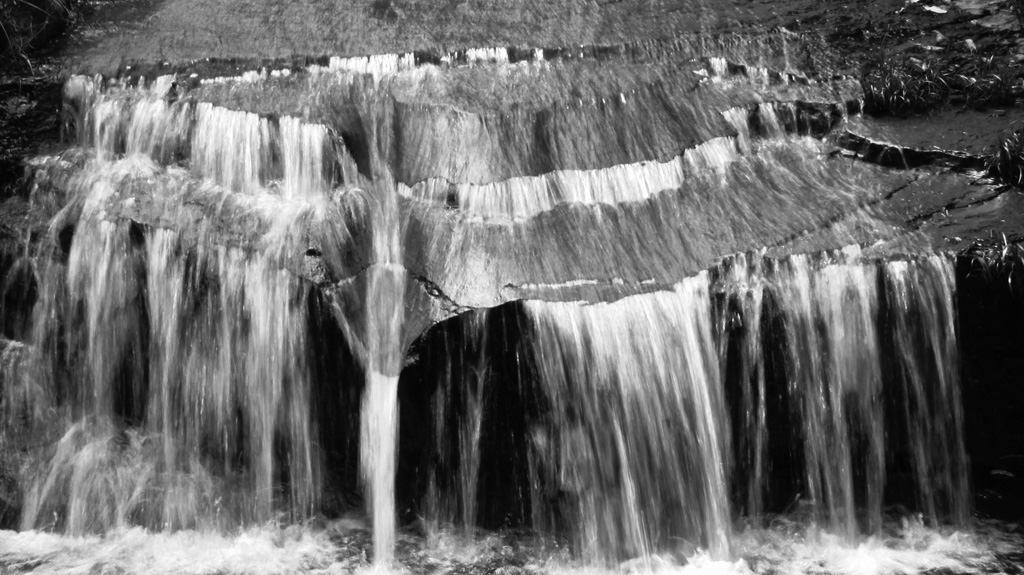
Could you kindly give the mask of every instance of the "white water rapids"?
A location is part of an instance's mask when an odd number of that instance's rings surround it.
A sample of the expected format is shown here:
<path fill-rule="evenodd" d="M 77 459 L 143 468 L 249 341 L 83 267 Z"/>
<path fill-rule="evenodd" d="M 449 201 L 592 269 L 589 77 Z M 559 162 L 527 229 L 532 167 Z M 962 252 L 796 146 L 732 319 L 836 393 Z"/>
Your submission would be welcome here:
<path fill-rule="evenodd" d="M 41 575 L 108 573 L 163 575 L 191 574 L 302 575 L 362 573 L 396 574 L 413 573 L 504 573 L 562 575 L 662 574 L 667 575 L 753 575 L 823 573 L 838 575 L 901 575 L 932 572 L 964 574 L 1012 573 L 1012 560 L 1020 557 L 1021 536 L 1009 535 L 1005 525 L 986 524 L 971 532 L 926 529 L 912 518 L 887 528 L 887 534 L 851 542 L 828 532 L 803 528 L 783 520 L 774 528 L 738 531 L 736 559 L 714 559 L 704 550 L 691 550 L 623 562 L 613 567 L 596 567 L 578 562 L 550 542 L 514 541 L 497 534 L 473 541 L 456 534 L 441 534 L 429 545 L 421 538 L 400 534 L 400 564 L 385 567 L 368 562 L 370 532 L 359 521 L 343 520 L 318 528 L 253 528 L 229 536 L 195 532 L 151 533 L 137 528 L 108 534 L 104 537 L 71 537 L 39 532 L 0 532 L 0 562 L 8 573 L 33 573 Z"/>

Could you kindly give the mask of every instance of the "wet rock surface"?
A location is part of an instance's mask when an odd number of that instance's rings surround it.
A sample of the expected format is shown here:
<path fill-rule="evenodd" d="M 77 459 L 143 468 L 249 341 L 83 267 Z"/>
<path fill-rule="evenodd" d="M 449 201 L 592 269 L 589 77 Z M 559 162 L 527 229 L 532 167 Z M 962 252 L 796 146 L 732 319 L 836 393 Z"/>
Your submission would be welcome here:
<path fill-rule="evenodd" d="M 537 45 L 554 47 L 575 44 L 611 45 L 643 39 L 663 39 L 695 32 L 741 31 L 784 26 L 793 31 L 823 34 L 846 59 L 833 58 L 823 67 L 855 74 L 863 63 L 902 56 L 958 64 L 969 73 L 971 64 L 993 58 L 1014 64 L 1016 52 L 1013 22 L 1003 17 L 1011 12 L 1006 2 L 936 3 L 936 10 L 926 9 L 926 3 L 869 2 L 839 8 L 795 1 L 713 9 L 676 2 L 640 11 L 626 3 L 582 7 L 578 26 L 563 26 L 560 35 L 552 36 L 542 28 L 531 30 L 512 28 L 501 30 L 492 8 L 461 6 L 458 13 L 474 14 L 475 26 L 456 26 L 457 14 L 452 21 L 437 20 L 422 10 L 426 5 L 375 7 L 345 10 L 346 18 L 377 24 L 342 26 L 353 37 L 336 40 L 360 53 L 401 51 L 405 46 L 394 39 L 399 31 L 413 43 L 409 48 L 446 49 L 484 45 Z M 230 20 L 233 27 L 245 28 L 249 7 L 227 16 L 228 6 L 221 3 L 135 3 L 97 2 L 86 24 L 71 38 L 67 56 L 88 71 L 91 60 L 130 57 L 141 70 L 153 64 L 158 73 L 167 61 L 171 70 L 184 64 L 202 72 L 205 57 L 230 63 L 230 58 L 242 58 L 232 65 L 239 71 L 259 68 L 261 56 L 270 58 L 318 53 L 347 54 L 347 50 L 304 48 L 293 43 L 297 37 L 319 42 L 318 27 L 299 35 L 290 33 L 299 21 L 329 27 L 329 21 L 309 17 L 303 9 L 287 10 L 272 20 L 275 31 L 288 32 L 291 44 L 274 43 L 274 32 L 259 35 L 270 51 L 249 47 L 247 35 L 220 28 L 214 45 L 200 39 L 211 32 L 199 26 L 184 34 L 161 40 L 169 23 L 186 8 L 190 13 L 188 20 L 207 13 L 206 21 Z M 931 153 L 941 149 L 976 165 L 1005 129 L 1013 125 L 1014 106 L 982 111 L 951 109 L 923 117 L 894 120 L 854 122 L 846 131 L 868 140 L 897 144 L 901 150 L 928 151 L 911 163 L 925 167 L 936 162 L 949 165 L 949 156 Z M 34 149 L 56 145 L 56 80 L 31 81 L 32 93 L 53 95 L 46 102 L 15 93 L 11 77 L 8 117 L 13 121 L 5 133 L 24 142 L 32 141 Z M 31 150 L 23 145 L 11 145 L 5 171 L 7 182 L 14 182 L 21 172 L 16 162 Z M 196 50 L 202 59 L 170 48 L 155 58 L 147 52 L 154 43 Z M 462 42 L 438 41 L 447 29 L 469 34 Z M 431 31 L 429 35 L 408 34 L 411 26 Z M 20 121 L 36 130 L 49 125 L 42 133 L 23 129 Z M 16 200 L 7 211 L 19 213 Z M 422 178 L 410 172 L 409 183 Z M 882 158 L 881 162 L 891 164 L 896 160 Z M 533 13 L 531 19 L 545 19 Z"/>

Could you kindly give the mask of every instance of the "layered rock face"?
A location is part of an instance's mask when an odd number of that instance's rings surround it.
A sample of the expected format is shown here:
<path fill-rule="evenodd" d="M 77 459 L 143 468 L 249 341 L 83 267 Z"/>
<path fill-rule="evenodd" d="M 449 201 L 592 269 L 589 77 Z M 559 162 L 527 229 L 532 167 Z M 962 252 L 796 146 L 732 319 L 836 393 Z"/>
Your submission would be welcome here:
<path fill-rule="evenodd" d="M 801 492 L 813 517 L 846 536 L 879 529 L 891 487 L 934 522 L 964 522 L 969 514 L 956 353 L 951 263 L 934 249 L 951 232 L 932 222 L 932 215 L 965 198 L 955 174 L 929 175 L 880 167 L 835 144 L 862 99 L 858 82 L 833 73 L 826 46 L 784 31 L 748 36 L 695 36 L 614 46 L 548 49 L 494 49 L 340 58 L 222 78 L 191 74 L 114 78 L 74 76 L 65 85 L 66 153 L 31 160 L 34 201 L 52 209 L 48 249 L 36 257 L 38 289 L 30 328 L 22 330 L 32 367 L 4 377 L 8 403 L 48 446 L 25 478 L 21 525 L 85 533 L 136 523 L 155 528 L 210 527 L 339 511 L 338 494 L 360 488 L 373 517 L 377 560 L 391 560 L 398 499 L 437 524 L 522 524 L 571 537 L 594 562 L 651 554 L 681 537 L 728 557 L 734 518 L 777 511 Z M 908 456 L 895 463 L 885 456 L 894 449 Z"/>

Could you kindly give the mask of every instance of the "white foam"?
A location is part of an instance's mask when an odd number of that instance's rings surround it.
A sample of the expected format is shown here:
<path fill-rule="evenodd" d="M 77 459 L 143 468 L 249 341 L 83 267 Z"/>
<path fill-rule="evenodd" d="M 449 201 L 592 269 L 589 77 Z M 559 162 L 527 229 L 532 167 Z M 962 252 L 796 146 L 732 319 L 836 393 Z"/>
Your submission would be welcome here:
<path fill-rule="evenodd" d="M 973 533 L 924 527 L 919 520 L 907 518 L 895 535 L 849 542 L 831 533 L 782 522 L 773 529 L 751 529 L 741 533 L 734 554 L 735 559 L 715 560 L 702 550 L 681 556 L 659 555 L 631 560 L 614 567 L 583 565 L 557 558 L 543 562 L 543 572 L 553 575 L 610 575 L 614 573 L 665 575 L 805 575 L 809 573 L 827 573 L 833 575 L 914 575 L 930 572 L 947 572 L 969 574 L 998 572 L 997 553 L 1004 554 L 1018 550 L 1024 541 L 1001 526 L 988 526 Z"/>
<path fill-rule="evenodd" d="M 906 575 L 933 572 L 977 574 L 1000 572 L 996 555 L 1019 551 L 1024 541 L 1012 532 L 1012 526 L 993 523 L 977 525 L 972 532 L 930 528 L 913 518 L 906 518 L 886 535 L 849 542 L 829 533 L 779 518 L 773 528 L 739 531 L 731 558 L 714 559 L 701 549 L 636 558 L 618 564 L 596 565 L 583 563 L 558 545 L 529 544 L 514 553 L 530 562 L 523 566 L 528 572 L 555 575 L 602 575 L 625 574 L 677 575 L 804 575 L 811 572 L 839 575 Z M 20 532 L 0 531 L 0 567 L 43 575 L 85 574 L 100 572 L 156 575 L 221 573 L 250 575 L 308 573 L 406 574 L 411 570 L 402 564 L 371 565 L 355 550 L 338 548 L 336 535 L 366 528 L 361 524 L 341 519 L 322 529 L 299 527 L 280 528 L 269 525 L 230 535 L 189 531 L 155 533 L 136 528 L 114 532 L 106 536 L 72 537 L 32 531 Z M 449 567 L 492 564 L 510 549 L 500 536 L 490 535 L 477 539 L 441 532 L 432 537 L 413 561 L 431 565 L 441 574 Z M 415 546 L 416 540 L 404 535 L 401 539 Z"/>
<path fill-rule="evenodd" d="M 312 534 L 303 530 L 253 529 L 234 536 L 188 531 L 173 533 L 152 533 L 136 528 L 109 534 L 104 537 L 70 537 L 31 531 L 22 532 L 0 531 L 0 566 L 32 565 L 31 572 L 40 575 L 64 575 L 98 573 L 144 573 L 152 575 L 174 575 L 215 573 L 257 575 L 299 574 L 329 568 L 333 562 L 333 548 L 325 533 Z"/>

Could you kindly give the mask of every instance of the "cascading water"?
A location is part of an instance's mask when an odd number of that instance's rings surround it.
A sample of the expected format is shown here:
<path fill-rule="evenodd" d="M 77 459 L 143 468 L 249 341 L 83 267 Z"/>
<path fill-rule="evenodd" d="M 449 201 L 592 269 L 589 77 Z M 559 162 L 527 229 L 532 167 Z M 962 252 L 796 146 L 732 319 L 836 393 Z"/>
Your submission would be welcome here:
<path fill-rule="evenodd" d="M 931 523 L 964 525 L 969 516 L 967 468 L 955 371 L 937 375 L 938 366 L 956 365 L 952 264 L 947 257 L 936 255 L 885 263 L 865 258 L 858 247 L 833 252 L 771 259 L 760 253 L 734 255 L 711 272 L 686 279 L 671 290 L 633 296 L 608 304 L 526 302 L 522 321 L 526 342 L 515 352 L 537 367 L 515 386 L 535 404 L 524 452 L 529 464 L 534 527 L 541 532 L 568 535 L 591 564 L 647 556 L 682 545 L 708 549 L 712 556 L 728 557 L 744 540 L 733 533 L 736 511 L 754 525 L 794 505 L 812 523 L 851 540 L 880 529 L 888 502 L 884 491 L 888 469 L 906 475 L 911 498 L 900 503 L 918 508 Z M 470 346 L 454 357 L 463 372 L 456 380 L 451 363 L 443 369 L 435 412 L 443 426 L 435 429 L 444 475 L 460 477 L 454 488 L 435 489 L 433 508 L 439 521 L 476 525 L 482 439 L 501 416 L 481 397 L 501 381 L 488 373 L 500 358 L 487 356 L 494 315 L 468 319 L 450 346 Z M 786 482 L 769 476 L 779 467 L 800 469 Z M 937 379 L 934 388 L 921 383 L 926 373 Z M 891 418 L 893 405 L 905 412 Z"/>
<path fill-rule="evenodd" d="M 734 490 L 738 506 L 748 515 L 756 516 L 764 511 L 765 482 L 767 473 L 767 400 L 765 354 L 759 333 L 762 323 L 766 289 L 762 266 L 764 261 L 761 254 L 737 254 L 720 268 L 719 280 L 728 299 L 720 308 L 715 326 L 718 341 L 719 361 L 722 371 L 729 370 L 730 344 L 736 345 L 739 365 L 736 377 L 740 391 L 738 411 L 741 415 L 736 424 L 735 460 L 736 470 L 746 470 L 746 481 L 736 477 L 737 486 Z M 732 311 L 733 300 L 737 309 Z"/>
<path fill-rule="evenodd" d="M 61 156 L 34 160 L 36 200 L 55 208 L 45 249 L 35 256 L 39 286 L 29 342 L 7 344 L 0 357 L 6 437 L 39 436 L 22 477 L 21 527 L 80 535 L 120 532 L 136 557 L 147 552 L 138 525 L 172 547 L 189 546 L 187 530 L 270 529 L 244 535 L 260 557 L 276 548 L 296 554 L 299 571 L 331 567 L 344 528 L 320 534 L 310 521 L 296 533 L 265 525 L 344 516 L 361 507 L 372 522 L 372 547 L 344 567 L 402 568 L 411 535 L 399 526 L 418 515 L 430 552 L 443 556 L 450 533 L 471 541 L 485 530 L 528 527 L 542 542 L 532 553 L 592 569 L 624 564 L 651 570 L 682 559 L 749 574 L 773 536 L 787 545 L 856 546 L 885 534 L 893 503 L 921 514 L 904 525 L 906 553 L 945 545 L 944 534 L 925 546 L 914 533 L 969 526 L 971 511 L 960 386 L 952 262 L 923 244 L 901 252 L 886 242 L 916 239 L 902 219 L 873 206 L 911 178 L 835 155 L 826 136 L 855 106 L 861 90 L 850 80 L 795 76 L 795 44 L 785 34 L 754 43 L 702 38 L 574 50 L 479 49 L 428 57 L 410 54 L 323 60 L 321 65 L 198 80 L 175 76 L 120 81 L 75 77 L 65 86 L 67 123 L 80 145 Z M 981 544 L 967 552 L 979 565 L 992 556 Z M 0 535 L 0 543 L 26 545 L 26 534 Z M 35 541 L 44 548 L 71 545 L 57 537 Z"/>
<path fill-rule="evenodd" d="M 721 424 L 727 417 L 713 341 L 707 276 L 701 275 L 680 283 L 673 292 L 638 296 L 603 306 L 581 308 L 573 304 L 529 304 L 527 310 L 536 323 L 540 375 L 549 397 L 551 421 L 537 429 L 539 452 L 534 456 L 541 473 L 561 482 L 552 488 L 571 493 L 578 501 L 577 530 L 588 555 L 599 560 L 606 554 L 643 557 L 666 545 L 670 537 L 698 538 L 715 556 L 724 558 L 729 553 L 730 517 L 727 488 L 727 431 Z"/>
<path fill-rule="evenodd" d="M 487 348 L 490 339 L 487 330 L 489 316 L 485 313 L 467 317 L 464 329 L 454 337 L 445 337 L 443 348 L 437 354 L 447 359 L 438 388 L 432 400 L 436 426 L 432 431 L 437 460 L 443 471 L 430 475 L 427 499 L 427 513 L 433 523 L 430 527 L 436 532 L 446 525 L 460 525 L 470 535 L 478 522 L 478 504 L 477 500 L 482 453 L 481 440 L 488 382 L 490 378 Z M 457 473 L 445 472 L 452 467 L 457 469 Z"/>
<path fill-rule="evenodd" d="M 374 562 L 386 566 L 392 562 L 396 535 L 395 478 L 397 467 L 398 409 L 398 386 L 403 354 L 402 343 L 403 316 L 405 300 L 405 270 L 397 264 L 396 249 L 399 230 L 393 198 L 385 193 L 380 202 L 374 237 L 376 252 L 380 259 L 368 268 L 365 321 L 366 344 L 364 361 L 367 377 L 361 412 L 361 471 L 370 495 L 374 538 Z"/>
<path fill-rule="evenodd" d="M 788 442 L 788 438 L 770 436 L 765 395 L 784 394 L 790 403 L 788 418 L 800 426 L 794 443 L 804 469 L 800 495 L 824 526 L 853 538 L 859 530 L 855 509 L 864 510 L 862 528 L 870 533 L 881 526 L 885 470 L 882 359 L 879 344 L 878 268 L 873 262 L 861 263 L 857 250 L 843 250 L 832 263 L 814 264 L 804 256 L 792 256 L 766 274 L 741 258 L 718 278 L 726 291 L 742 298 L 730 320 L 746 327 L 720 326 L 719 339 L 738 338 L 740 415 L 733 423 L 741 441 L 733 453 L 723 374 L 728 364 L 716 351 L 707 281 L 702 275 L 678 285 L 673 293 L 635 296 L 607 306 L 530 304 L 527 311 L 540 325 L 537 351 L 554 421 L 548 426 L 564 439 L 545 438 L 540 443 L 549 451 L 543 465 L 557 465 L 550 474 L 569 484 L 562 489 L 579 495 L 579 535 L 595 550 L 633 557 L 663 546 L 666 535 L 688 537 L 722 556 L 729 550 L 729 474 L 741 467 L 749 481 L 741 500 L 749 517 L 763 514 L 764 480 L 771 442 Z M 897 357 L 905 363 L 957 361 L 945 330 L 952 328 L 949 263 L 936 256 L 918 263 L 898 262 L 885 267 L 887 281 L 908 293 L 907 275 L 921 282 L 913 291 L 948 296 L 916 302 L 897 300 L 889 311 L 896 320 Z M 912 425 L 909 450 L 916 462 L 927 460 L 932 468 L 915 470 L 916 485 L 937 484 L 944 494 L 937 498 L 932 487 L 922 488 L 919 497 L 930 518 L 965 520 L 966 467 L 958 425 L 924 426 L 919 420 Z M 761 329 L 765 296 L 772 298 L 781 316 L 786 362 L 784 385 L 766 390 Z M 943 381 L 938 398 L 927 402 L 932 422 L 959 418 L 960 406 Z M 921 315 L 928 342 L 910 342 L 906 322 Z M 931 449 L 955 455 L 947 458 L 928 456 Z"/>
<path fill-rule="evenodd" d="M 83 222 L 74 245 L 102 249 L 99 254 L 69 254 L 69 308 L 81 310 L 84 319 L 64 318 L 66 334 L 39 333 L 38 348 L 49 349 L 46 338 L 85 339 L 80 371 L 63 384 L 81 396 L 70 403 L 69 429 L 49 466 L 30 487 L 22 525 L 27 528 L 44 526 L 66 506 L 65 529 L 74 533 L 87 533 L 136 522 L 156 528 L 229 525 L 239 519 L 263 520 L 271 516 L 279 475 L 287 473 L 291 491 L 285 496 L 299 515 L 311 513 L 317 498 L 318 457 L 313 446 L 308 367 L 306 363 L 304 294 L 293 278 L 260 256 L 250 257 L 236 251 L 189 252 L 172 232 L 158 230 L 147 239 L 147 252 L 133 256 L 129 227 L 102 221 L 93 231 Z M 116 423 L 123 418 L 141 422 L 139 444 L 122 448 Z M 106 501 L 124 491 L 135 494 L 108 518 Z M 106 469 L 90 469 L 98 449 L 107 458 Z M 275 442 L 288 455 L 281 461 L 274 457 Z M 98 234 L 95 243 L 79 236 L 85 232 Z M 231 461 L 246 461 L 244 471 Z"/>
<path fill-rule="evenodd" d="M 850 536 L 857 532 L 854 473 L 859 469 L 864 476 L 861 482 L 866 496 L 863 506 L 869 514 L 869 531 L 880 528 L 881 492 L 884 481 L 882 434 L 880 357 L 876 331 L 878 308 L 875 268 L 859 265 L 854 256 L 844 252 L 840 261 L 813 272 L 805 257 L 793 257 L 782 272 L 784 293 L 779 299 L 783 311 L 786 337 L 789 342 L 790 388 L 798 407 L 804 441 L 803 452 L 807 497 L 823 509 L 832 529 Z M 862 437 L 863 459 L 854 459 L 855 436 Z"/>
<path fill-rule="evenodd" d="M 886 293 L 894 313 L 893 341 L 899 370 L 897 377 L 900 381 L 908 446 L 918 498 L 918 508 L 933 522 L 950 519 L 959 525 L 969 521 L 971 506 L 969 500 L 967 455 L 964 447 L 960 387 L 956 377 L 958 364 L 955 317 L 952 307 L 955 283 L 951 267 L 941 256 L 931 256 L 915 265 L 905 262 L 890 262 L 885 266 Z"/>

